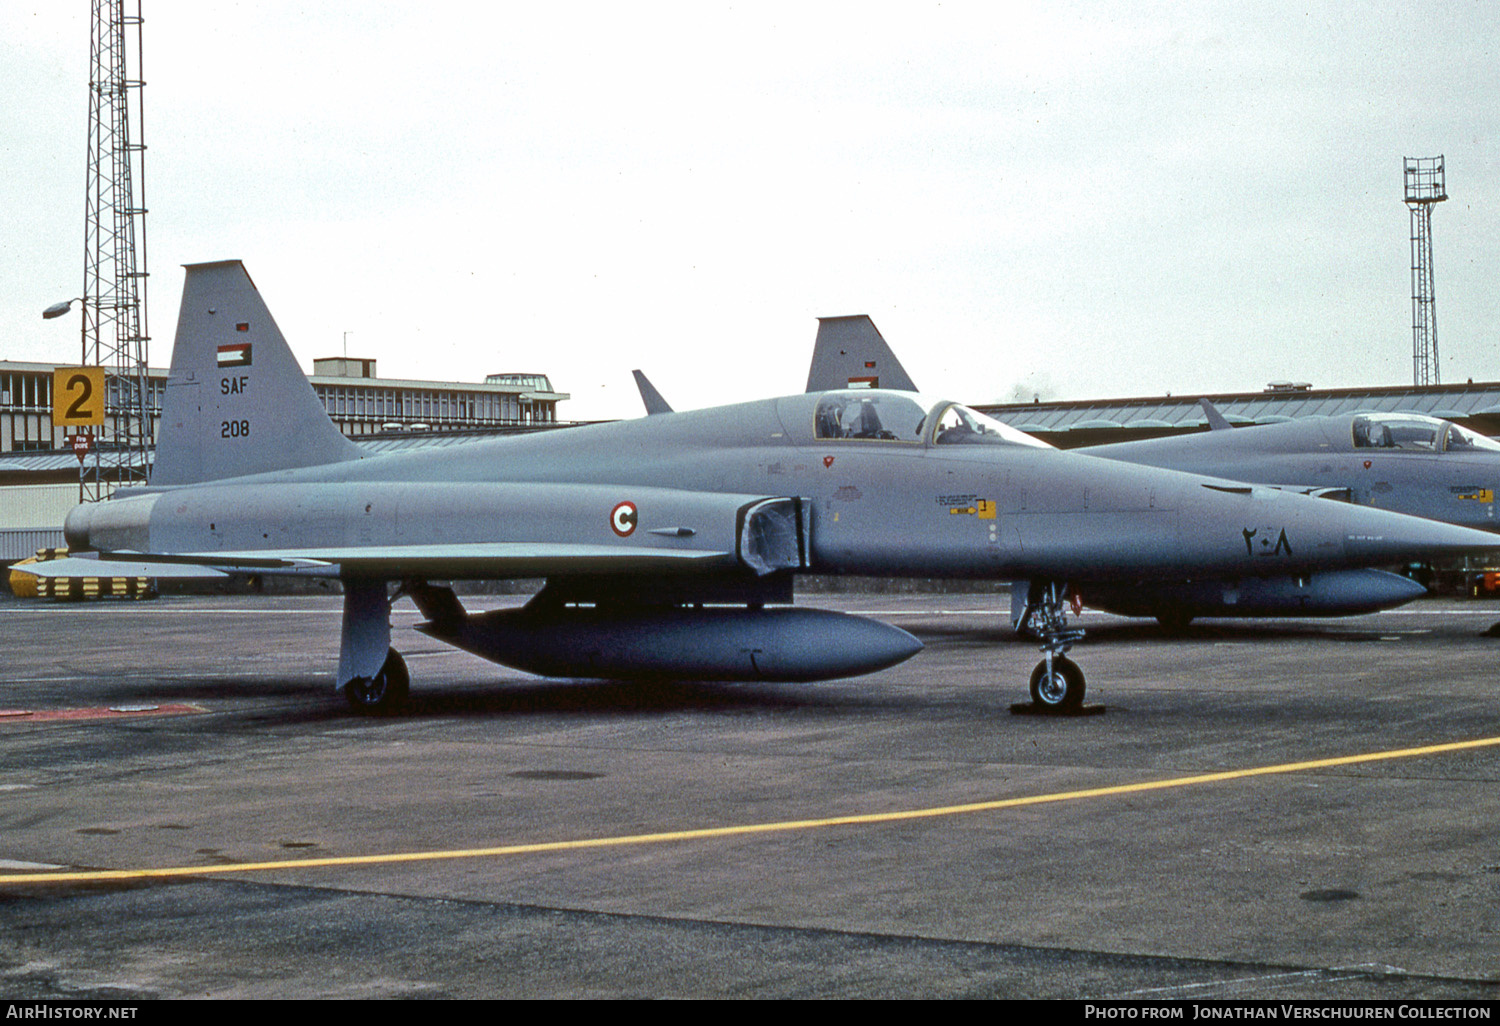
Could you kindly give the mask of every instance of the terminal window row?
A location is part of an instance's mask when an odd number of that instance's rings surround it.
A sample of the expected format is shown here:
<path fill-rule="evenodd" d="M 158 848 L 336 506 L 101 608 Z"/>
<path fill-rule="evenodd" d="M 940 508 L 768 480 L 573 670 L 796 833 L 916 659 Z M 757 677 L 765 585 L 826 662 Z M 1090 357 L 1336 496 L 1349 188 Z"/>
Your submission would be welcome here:
<path fill-rule="evenodd" d="M 480 422 L 520 422 L 531 419 L 551 420 L 547 407 L 522 403 L 518 396 L 510 394 L 377 389 L 318 385 L 316 389 L 317 395 L 330 416 L 337 418 L 395 419 Z"/>

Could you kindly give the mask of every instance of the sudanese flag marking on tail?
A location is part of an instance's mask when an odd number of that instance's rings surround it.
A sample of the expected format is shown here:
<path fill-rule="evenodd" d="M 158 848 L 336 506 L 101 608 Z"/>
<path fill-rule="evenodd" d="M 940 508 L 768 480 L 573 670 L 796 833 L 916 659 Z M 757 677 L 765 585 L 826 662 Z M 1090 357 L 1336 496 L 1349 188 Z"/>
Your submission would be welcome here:
<path fill-rule="evenodd" d="M 250 366 L 252 361 L 252 354 L 251 343 L 244 342 L 221 345 L 217 346 L 217 366 L 222 369 L 236 367 Z"/>

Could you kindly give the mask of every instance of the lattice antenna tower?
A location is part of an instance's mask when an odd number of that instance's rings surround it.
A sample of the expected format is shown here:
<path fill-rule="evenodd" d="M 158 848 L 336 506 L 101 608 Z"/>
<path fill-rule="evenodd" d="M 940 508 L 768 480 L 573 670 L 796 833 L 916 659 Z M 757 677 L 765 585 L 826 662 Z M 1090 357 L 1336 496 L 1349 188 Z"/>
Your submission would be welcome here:
<path fill-rule="evenodd" d="M 106 369 L 105 424 L 80 473 L 84 501 L 105 499 L 115 486 L 143 483 L 147 480 L 151 425 L 148 409 L 148 342 L 143 123 L 141 55 L 142 21 L 139 0 L 93 0 L 82 338 L 82 363 Z"/>
<path fill-rule="evenodd" d="M 1433 205 L 1446 200 L 1444 158 L 1440 155 L 1434 158 L 1404 158 L 1405 176 L 1405 201 L 1410 210 L 1414 385 L 1419 386 L 1440 384 L 1432 246 L 1431 216 Z"/>

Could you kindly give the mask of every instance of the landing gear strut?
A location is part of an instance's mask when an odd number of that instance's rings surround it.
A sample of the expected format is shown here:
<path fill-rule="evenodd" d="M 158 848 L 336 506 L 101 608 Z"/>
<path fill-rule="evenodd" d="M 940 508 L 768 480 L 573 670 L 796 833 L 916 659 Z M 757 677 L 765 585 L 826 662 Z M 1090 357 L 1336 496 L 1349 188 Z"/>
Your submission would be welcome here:
<path fill-rule="evenodd" d="M 1085 681 L 1082 670 L 1064 654 L 1086 633 L 1083 629 L 1068 627 L 1067 608 L 1069 603 L 1068 586 L 1062 582 L 1032 582 L 1018 624 L 1018 628 L 1040 639 L 1043 658 L 1032 672 L 1030 679 L 1031 706 L 1013 706 L 1012 711 L 1058 714 L 1077 714 L 1082 708 L 1085 692 Z"/>
<path fill-rule="evenodd" d="M 336 681 L 351 708 L 358 713 L 383 714 L 393 712 L 405 702 L 409 689 L 409 675 L 403 659 L 391 646 L 389 617 L 391 600 L 387 595 L 387 582 L 377 579 L 350 579 L 344 581 L 344 606 L 338 671 Z"/>

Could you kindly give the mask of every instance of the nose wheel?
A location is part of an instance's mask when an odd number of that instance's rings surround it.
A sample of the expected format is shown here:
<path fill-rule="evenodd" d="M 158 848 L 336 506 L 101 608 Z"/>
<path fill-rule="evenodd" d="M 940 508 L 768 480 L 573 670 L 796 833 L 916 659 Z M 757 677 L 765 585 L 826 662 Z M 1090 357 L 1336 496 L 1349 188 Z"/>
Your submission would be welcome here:
<path fill-rule="evenodd" d="M 1030 678 L 1030 691 L 1034 707 L 1039 711 L 1065 714 L 1076 713 L 1082 706 L 1086 688 L 1084 675 L 1076 663 L 1061 655 L 1055 655 L 1040 662 L 1034 669 Z"/>

